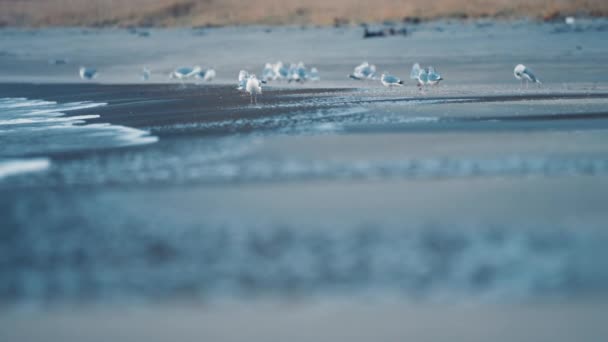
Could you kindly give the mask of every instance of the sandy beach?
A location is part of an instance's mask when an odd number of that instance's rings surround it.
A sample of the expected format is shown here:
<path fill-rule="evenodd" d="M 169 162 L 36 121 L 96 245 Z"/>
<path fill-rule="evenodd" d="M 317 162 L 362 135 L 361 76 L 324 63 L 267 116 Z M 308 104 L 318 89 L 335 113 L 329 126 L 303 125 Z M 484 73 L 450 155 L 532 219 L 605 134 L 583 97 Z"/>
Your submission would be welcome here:
<path fill-rule="evenodd" d="M 570 15 L 599 17 L 608 15 L 608 5 L 603 0 L 578 0 L 566 1 L 544 0 L 479 0 L 475 1 L 453 0 L 439 0 L 431 3 L 420 0 L 399 1 L 391 0 L 380 0 L 372 3 L 353 0 L 336 0 L 331 2 L 316 0 L 311 0 L 304 2 L 295 0 L 246 2 L 237 0 L 212 1 L 194 0 L 133 0 L 126 2 L 118 2 L 110 0 L 41 0 L 15 2 L 5 0 L 0 2 L 0 24 L 4 26 L 93 26 L 97 27 L 128 26 L 152 26 L 159 27 L 225 25 L 345 25 L 366 22 L 401 21 L 413 21 L 447 18 L 465 19 L 470 18 L 496 18 L 501 19 L 526 18 L 550 20 L 558 20 Z"/>
<path fill-rule="evenodd" d="M 254 340 L 449 341 L 603 341 L 608 335 L 604 322 L 608 280 L 605 254 L 608 190 L 608 86 L 604 19 L 578 20 L 575 25 L 521 21 L 434 21 L 408 26 L 408 36 L 363 39 L 360 27 L 323 28 L 258 26 L 193 29 L 0 28 L 0 341 Z M 260 74 L 265 63 L 280 60 L 318 67 L 322 81 L 299 84 L 275 81 L 265 85 L 256 105 L 235 87 L 240 68 Z M 384 88 L 379 81 L 354 81 L 346 76 L 365 59 L 406 80 L 404 87 Z M 166 77 L 177 66 L 198 65 L 215 68 L 219 76 L 211 82 L 181 82 Z M 439 86 L 420 89 L 408 77 L 413 62 L 435 65 L 445 79 Z M 516 63 L 529 65 L 544 83 L 525 88 L 512 75 Z M 101 75 L 92 82 L 78 79 L 78 66 L 96 67 Z M 140 79 L 143 65 L 153 71 L 149 80 Z"/>

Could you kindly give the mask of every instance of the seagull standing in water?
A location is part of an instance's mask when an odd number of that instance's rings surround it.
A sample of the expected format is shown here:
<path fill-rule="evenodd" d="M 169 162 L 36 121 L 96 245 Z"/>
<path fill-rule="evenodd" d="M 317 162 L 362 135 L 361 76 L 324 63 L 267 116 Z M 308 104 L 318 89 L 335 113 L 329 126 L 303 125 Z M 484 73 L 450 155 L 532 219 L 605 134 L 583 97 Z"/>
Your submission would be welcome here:
<path fill-rule="evenodd" d="M 530 82 L 539 84 L 539 86 L 542 84 L 540 80 L 532 73 L 532 71 L 522 64 L 518 64 L 514 69 L 514 74 L 515 78 L 521 81 L 522 88 L 524 80 L 526 83 L 526 88 L 528 88 Z"/>
<path fill-rule="evenodd" d="M 257 95 L 262 93 L 261 81 L 257 79 L 256 75 L 251 75 L 247 80 L 245 90 L 250 94 L 251 98 L 251 102 L 252 104 L 256 103 L 257 105 Z"/>
<path fill-rule="evenodd" d="M 79 74 L 81 79 L 86 80 L 92 80 L 96 78 L 99 74 L 95 68 L 89 68 L 82 66 L 81 66 L 79 70 Z"/>
<path fill-rule="evenodd" d="M 403 81 L 396 77 L 388 74 L 385 71 L 381 76 L 381 83 L 386 87 L 403 86 Z"/>

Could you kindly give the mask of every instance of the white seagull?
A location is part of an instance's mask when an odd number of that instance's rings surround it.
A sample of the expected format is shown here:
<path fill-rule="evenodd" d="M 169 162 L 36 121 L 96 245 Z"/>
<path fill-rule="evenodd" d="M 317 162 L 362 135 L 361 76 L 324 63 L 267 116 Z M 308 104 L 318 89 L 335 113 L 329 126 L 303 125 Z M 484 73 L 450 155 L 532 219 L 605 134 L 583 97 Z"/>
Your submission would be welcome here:
<path fill-rule="evenodd" d="M 288 81 L 289 83 L 293 81 L 298 82 L 303 82 L 306 74 L 306 70 L 302 62 L 298 63 L 300 64 L 291 63 L 289 68 L 288 71 Z"/>
<path fill-rule="evenodd" d="M 275 80 L 278 79 L 286 79 L 289 75 L 289 69 L 280 61 L 279 61 L 273 65 L 273 67 L 275 75 Z"/>
<path fill-rule="evenodd" d="M 410 74 L 410 78 L 417 81 L 418 88 L 419 87 L 421 87 L 427 84 L 428 80 L 428 71 L 425 69 L 420 67 L 419 63 L 415 63 L 412 68 Z"/>
<path fill-rule="evenodd" d="M 381 83 L 386 87 L 401 86 L 403 85 L 403 81 L 396 77 L 388 74 L 385 71 L 381 76 Z"/>
<path fill-rule="evenodd" d="M 202 68 L 199 66 L 195 66 L 191 67 L 181 67 L 176 69 L 171 73 L 169 77 L 179 79 L 183 86 L 184 82 L 184 79 L 187 79 L 193 77 L 199 73 L 201 72 Z"/>
<path fill-rule="evenodd" d="M 262 80 L 268 81 L 273 80 L 275 80 L 277 77 L 275 73 L 274 65 L 270 63 L 266 63 L 262 72 Z"/>
<path fill-rule="evenodd" d="M 141 76 L 142 80 L 146 81 L 149 80 L 149 79 L 151 75 L 151 70 L 145 66 L 142 68 L 142 72 Z"/>
<path fill-rule="evenodd" d="M 311 81 L 316 82 L 320 81 L 320 76 L 318 71 L 317 68 L 313 67 L 312 67 L 309 72 L 308 76 Z"/>
<path fill-rule="evenodd" d="M 238 83 L 237 90 L 244 91 L 246 90 L 247 82 L 249 78 L 249 74 L 247 71 L 243 70 L 242 69 L 239 73 L 238 78 Z"/>
<path fill-rule="evenodd" d="M 79 70 L 79 74 L 81 79 L 86 80 L 92 80 L 98 77 L 99 74 L 95 68 L 89 68 L 82 66 L 81 66 Z"/>
<path fill-rule="evenodd" d="M 442 76 L 437 72 L 433 66 L 429 66 L 426 70 L 427 72 L 427 83 L 430 85 L 435 85 L 439 83 L 439 82 L 443 80 Z"/>
<path fill-rule="evenodd" d="M 211 81 L 216 77 L 216 73 L 215 69 L 211 68 L 207 68 L 209 69 L 202 70 L 197 73 L 196 73 L 195 77 L 198 79 L 200 79 L 207 82 Z"/>
<path fill-rule="evenodd" d="M 420 87 L 427 85 L 435 85 L 439 83 L 439 82 L 443 80 L 442 76 L 437 72 L 433 66 L 429 66 L 426 68 L 421 68 L 419 64 L 415 62 L 410 73 L 410 78 L 417 81 L 417 85 Z"/>
<path fill-rule="evenodd" d="M 376 70 L 376 66 L 367 62 L 364 62 L 359 65 L 355 67 L 352 74 L 348 75 L 349 78 L 357 80 L 372 79 L 375 77 Z"/>
<path fill-rule="evenodd" d="M 257 79 L 256 75 L 252 75 L 247 79 L 246 86 L 246 91 L 250 94 L 251 98 L 251 103 L 257 103 L 257 95 L 262 93 L 261 81 Z"/>
<path fill-rule="evenodd" d="M 514 69 L 514 74 L 515 78 L 521 81 L 522 87 L 525 80 L 526 84 L 526 88 L 528 87 L 529 83 L 529 82 L 536 83 L 540 85 L 541 85 L 541 81 L 532 73 L 532 71 L 522 64 L 518 64 Z"/>

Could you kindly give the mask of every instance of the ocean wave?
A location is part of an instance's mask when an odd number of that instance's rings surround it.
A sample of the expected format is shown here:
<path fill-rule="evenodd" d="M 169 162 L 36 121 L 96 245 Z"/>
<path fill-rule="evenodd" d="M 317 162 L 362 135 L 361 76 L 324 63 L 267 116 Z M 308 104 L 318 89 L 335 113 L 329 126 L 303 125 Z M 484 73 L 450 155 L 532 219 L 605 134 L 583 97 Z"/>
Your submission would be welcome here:
<path fill-rule="evenodd" d="M 481 178 L 504 177 L 542 177 L 608 175 L 608 159 L 598 156 L 523 156 L 515 155 L 492 158 L 452 157 L 422 158 L 407 158 L 388 160 L 339 160 L 280 158 L 264 157 L 259 151 L 254 138 L 246 147 L 237 143 L 205 146 L 192 146 L 187 155 L 181 154 L 179 148 L 135 155 L 127 153 L 111 156 L 98 156 L 82 159 L 57 162 L 47 175 L 30 175 L 26 178 L 11 180 L 11 186 L 46 185 L 50 186 L 123 184 L 127 185 L 144 184 L 232 184 L 269 182 L 271 183 L 334 180 L 342 181 L 357 180 L 430 179 Z"/>
<path fill-rule="evenodd" d="M 0 179 L 10 176 L 26 173 L 35 172 L 39 172 L 48 169 L 50 165 L 50 160 L 47 158 L 33 158 L 31 159 L 12 159 L 4 160 L 0 159 Z"/>
<path fill-rule="evenodd" d="M 87 102 L 79 102 L 59 103 L 52 101 L 22 98 L 0 98 L 0 156 L 9 157 L 19 157 L 27 155 L 45 155 L 56 152 L 68 152 L 144 144 L 156 142 L 158 138 L 150 135 L 145 131 L 128 127 L 103 123 L 87 123 L 87 120 L 100 119 L 98 114 L 85 114 L 70 116 L 66 116 L 65 112 L 87 110 L 105 106 L 106 103 Z"/>

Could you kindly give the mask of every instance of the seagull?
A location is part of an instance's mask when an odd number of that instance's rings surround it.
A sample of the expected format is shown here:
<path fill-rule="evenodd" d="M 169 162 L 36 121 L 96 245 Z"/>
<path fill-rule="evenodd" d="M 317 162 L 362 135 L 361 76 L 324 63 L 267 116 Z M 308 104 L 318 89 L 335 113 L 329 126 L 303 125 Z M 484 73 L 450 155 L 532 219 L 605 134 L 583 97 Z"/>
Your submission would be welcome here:
<path fill-rule="evenodd" d="M 69 63 L 69 60 L 64 58 L 59 58 L 61 59 L 49 59 L 48 62 L 49 64 L 54 65 L 64 65 Z"/>
<path fill-rule="evenodd" d="M 320 81 L 320 76 L 318 71 L 317 68 L 313 67 L 312 67 L 308 76 L 311 81 L 316 82 Z"/>
<path fill-rule="evenodd" d="M 257 79 L 256 75 L 251 75 L 247 80 L 245 90 L 250 94 L 251 98 L 251 103 L 257 103 L 257 95 L 262 93 L 262 89 L 261 86 L 262 82 L 261 81 Z"/>
<path fill-rule="evenodd" d="M 304 63 L 300 61 L 297 65 L 296 67 L 296 71 L 298 76 L 299 81 L 302 82 L 308 79 L 309 77 L 308 72 Z"/>
<path fill-rule="evenodd" d="M 92 68 L 88 68 L 83 66 L 81 66 L 79 70 L 79 74 L 81 79 L 91 80 L 96 78 L 99 74 L 96 69 Z"/>
<path fill-rule="evenodd" d="M 289 75 L 289 69 L 286 67 L 284 65 L 281 61 L 279 61 L 273 65 L 274 72 L 275 78 L 273 79 L 284 79 L 288 77 Z"/>
<path fill-rule="evenodd" d="M 200 72 L 201 72 L 202 68 L 199 66 L 196 66 L 192 67 L 181 67 L 176 69 L 171 73 L 169 77 L 172 78 L 176 78 L 180 80 L 183 86 L 184 82 L 184 78 L 185 79 L 193 77 Z"/>
<path fill-rule="evenodd" d="M 439 82 L 443 80 L 442 76 L 437 72 L 433 66 L 429 66 L 426 68 L 421 68 L 419 63 L 415 63 L 412 68 L 410 74 L 410 78 L 417 81 L 418 86 L 421 87 L 425 85 L 435 85 L 439 83 Z"/>
<path fill-rule="evenodd" d="M 215 69 L 211 68 L 207 68 L 209 69 L 202 70 L 197 73 L 196 73 L 195 77 L 198 79 L 202 79 L 202 80 L 207 82 L 211 81 L 215 78 L 216 74 L 216 73 Z"/>
<path fill-rule="evenodd" d="M 142 68 L 142 72 L 141 76 L 142 80 L 146 81 L 149 80 L 149 79 L 151 75 L 151 70 L 145 66 Z"/>
<path fill-rule="evenodd" d="M 207 81 L 212 81 L 216 76 L 216 70 L 212 68 L 208 68 L 206 73 L 205 76 L 204 80 Z"/>
<path fill-rule="evenodd" d="M 276 79 L 276 76 L 273 64 L 269 63 L 266 63 L 262 72 L 262 80 L 268 81 Z"/>
<path fill-rule="evenodd" d="M 410 79 L 416 80 L 418 84 L 418 86 L 421 86 L 420 75 L 424 70 L 420 67 L 419 63 L 415 63 L 412 67 L 410 74 Z"/>
<path fill-rule="evenodd" d="M 426 69 L 427 75 L 427 83 L 430 85 L 435 85 L 442 81 L 443 79 L 440 74 L 436 71 L 434 67 L 430 66 Z"/>
<path fill-rule="evenodd" d="M 396 77 L 391 75 L 388 75 L 385 71 L 381 76 L 381 83 L 386 87 L 401 86 L 403 85 L 403 81 Z"/>
<path fill-rule="evenodd" d="M 376 71 L 376 66 L 368 63 L 369 62 L 364 62 L 359 65 L 355 67 L 353 73 L 347 76 L 349 77 L 349 78 L 357 80 L 369 79 L 373 79 L 375 75 Z"/>
<path fill-rule="evenodd" d="M 291 63 L 288 70 L 288 82 L 297 81 L 295 82 L 301 81 L 300 76 L 298 69 L 298 65 L 294 64 L 296 63 Z"/>
<path fill-rule="evenodd" d="M 571 26 L 575 24 L 576 21 L 574 17 L 570 16 L 569 16 L 565 18 L 565 22 L 566 24 Z"/>
<path fill-rule="evenodd" d="M 525 80 L 526 84 L 526 88 L 528 87 L 529 83 L 530 82 L 539 84 L 539 86 L 542 84 L 540 80 L 532 73 L 532 71 L 527 68 L 523 64 L 519 64 L 515 67 L 514 71 L 514 75 L 516 79 L 521 80 L 522 87 Z"/>
<path fill-rule="evenodd" d="M 239 72 L 238 79 L 238 85 L 237 90 L 244 91 L 246 90 L 247 82 L 250 76 L 248 72 L 244 70 L 242 70 Z"/>

